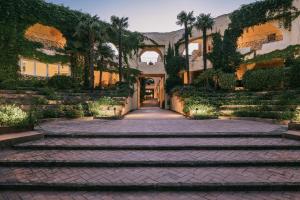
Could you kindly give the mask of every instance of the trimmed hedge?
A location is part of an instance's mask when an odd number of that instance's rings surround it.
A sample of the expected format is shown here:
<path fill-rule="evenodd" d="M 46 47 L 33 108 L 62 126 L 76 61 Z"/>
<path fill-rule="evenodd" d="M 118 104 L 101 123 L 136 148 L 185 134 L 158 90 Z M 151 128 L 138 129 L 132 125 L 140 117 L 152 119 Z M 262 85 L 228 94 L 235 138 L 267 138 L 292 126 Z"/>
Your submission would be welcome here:
<path fill-rule="evenodd" d="M 61 90 L 67 89 L 71 89 L 76 87 L 77 86 L 79 85 L 74 81 L 72 77 L 60 75 L 56 75 L 56 76 L 51 77 L 48 82 L 48 86 L 52 88 L 59 89 L 63 89 Z"/>
<path fill-rule="evenodd" d="M 219 76 L 219 87 L 223 90 L 235 90 L 236 82 L 236 78 L 235 74 L 221 73 Z"/>
<path fill-rule="evenodd" d="M 282 68 L 275 68 L 273 69 L 261 69 L 249 71 L 244 75 L 243 82 L 245 88 L 252 91 L 273 90 L 279 89 L 282 88 L 283 83 L 285 74 L 284 73 L 284 69 Z"/>

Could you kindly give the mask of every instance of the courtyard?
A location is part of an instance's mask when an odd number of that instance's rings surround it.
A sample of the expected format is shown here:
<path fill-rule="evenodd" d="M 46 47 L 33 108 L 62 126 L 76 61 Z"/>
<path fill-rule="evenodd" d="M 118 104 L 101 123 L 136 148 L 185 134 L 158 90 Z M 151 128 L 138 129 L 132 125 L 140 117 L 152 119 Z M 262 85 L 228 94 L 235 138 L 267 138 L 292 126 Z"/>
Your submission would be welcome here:
<path fill-rule="evenodd" d="M 166 0 L 157 4 L 151 1 L 117 0 L 112 1 L 80 0 L 75 1 L 59 0 L 10 0 L 0 2 L 0 200 L 206 200 L 300 200 L 300 0 L 234 0 L 220 1 Z"/>

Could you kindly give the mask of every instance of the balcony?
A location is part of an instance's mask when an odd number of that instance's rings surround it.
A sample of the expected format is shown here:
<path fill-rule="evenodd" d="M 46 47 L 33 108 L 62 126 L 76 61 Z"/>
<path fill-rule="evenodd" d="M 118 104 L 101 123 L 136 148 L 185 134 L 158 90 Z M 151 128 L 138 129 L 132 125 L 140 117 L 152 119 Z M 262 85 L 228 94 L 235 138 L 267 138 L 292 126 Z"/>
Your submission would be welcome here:
<path fill-rule="evenodd" d="M 138 62 L 138 66 L 135 68 L 141 71 L 143 75 L 144 74 L 152 74 L 156 75 L 161 74 L 163 74 L 167 73 L 165 71 L 164 63 L 163 62 L 159 62 L 151 64 L 149 64 L 145 62 Z"/>
<path fill-rule="evenodd" d="M 272 34 L 262 39 L 250 41 L 238 44 L 238 48 L 241 49 L 251 48 L 250 49 L 251 51 L 256 50 L 261 50 L 265 44 L 268 44 L 278 42 L 283 40 L 283 36 L 282 35 L 278 35 Z"/>

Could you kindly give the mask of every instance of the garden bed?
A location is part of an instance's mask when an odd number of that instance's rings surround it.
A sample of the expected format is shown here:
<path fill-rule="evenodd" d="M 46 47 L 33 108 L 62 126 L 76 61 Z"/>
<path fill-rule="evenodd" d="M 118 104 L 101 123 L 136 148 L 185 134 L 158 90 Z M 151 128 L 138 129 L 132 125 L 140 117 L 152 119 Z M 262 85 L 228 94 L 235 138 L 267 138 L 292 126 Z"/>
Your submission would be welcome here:
<path fill-rule="evenodd" d="M 0 134 L 15 133 L 26 132 L 34 130 L 34 127 L 33 126 L 30 126 L 21 128 L 7 127 L 0 127 Z"/>
<path fill-rule="evenodd" d="M 288 124 L 288 129 L 291 130 L 300 131 L 300 122 L 292 122 Z"/>

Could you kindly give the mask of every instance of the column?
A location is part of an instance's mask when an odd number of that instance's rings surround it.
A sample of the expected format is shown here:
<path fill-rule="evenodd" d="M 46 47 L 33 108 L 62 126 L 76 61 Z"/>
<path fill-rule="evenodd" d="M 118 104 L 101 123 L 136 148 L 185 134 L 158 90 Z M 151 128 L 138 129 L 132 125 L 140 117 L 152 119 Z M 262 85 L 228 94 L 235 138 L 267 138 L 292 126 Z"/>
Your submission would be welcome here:
<path fill-rule="evenodd" d="M 37 64 L 35 60 L 34 62 L 34 75 L 36 78 L 37 74 Z"/>
<path fill-rule="evenodd" d="M 46 64 L 46 78 L 49 78 L 49 64 Z"/>

